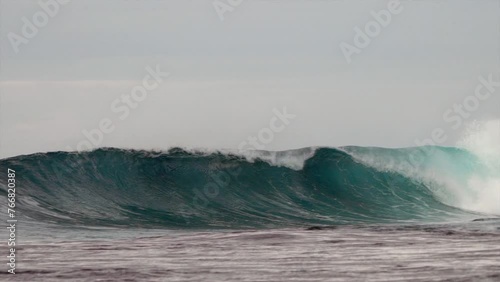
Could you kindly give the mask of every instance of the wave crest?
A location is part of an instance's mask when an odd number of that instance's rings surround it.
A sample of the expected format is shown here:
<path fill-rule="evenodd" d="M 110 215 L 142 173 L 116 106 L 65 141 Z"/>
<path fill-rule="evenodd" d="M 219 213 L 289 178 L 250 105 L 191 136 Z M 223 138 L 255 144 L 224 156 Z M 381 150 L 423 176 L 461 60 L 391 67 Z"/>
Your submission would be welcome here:
<path fill-rule="evenodd" d="M 30 219 L 61 224 L 75 224 L 99 226 L 149 226 L 171 228 L 246 228 L 326 224 L 432 221 L 444 221 L 477 217 L 477 214 L 464 211 L 461 205 L 462 195 L 455 196 L 449 186 L 463 189 L 465 171 L 481 176 L 480 169 L 474 156 L 465 150 L 437 147 L 432 155 L 426 148 L 394 149 L 347 147 L 342 149 L 326 148 L 308 148 L 283 152 L 257 152 L 251 157 L 218 152 L 210 153 L 190 152 L 180 149 L 158 152 L 111 149 L 101 149 L 90 152 L 75 153 L 59 152 L 16 157 L 0 161 L 0 169 L 4 170 L 8 167 L 16 170 L 19 184 L 18 196 L 20 212 Z M 414 156 L 423 160 L 419 166 L 409 166 L 408 161 Z M 449 175 L 439 182 L 427 175 Z M 0 191 L 5 194 L 7 188 L 2 182 Z M 473 191 L 465 189 L 469 196 L 474 197 Z M 442 170 L 433 173 L 437 167 Z"/>

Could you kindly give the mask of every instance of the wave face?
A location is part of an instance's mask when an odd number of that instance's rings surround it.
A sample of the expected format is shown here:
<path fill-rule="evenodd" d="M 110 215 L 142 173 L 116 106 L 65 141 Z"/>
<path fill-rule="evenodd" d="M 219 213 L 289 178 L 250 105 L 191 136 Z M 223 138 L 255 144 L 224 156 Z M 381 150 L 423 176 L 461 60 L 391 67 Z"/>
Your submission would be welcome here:
<path fill-rule="evenodd" d="M 492 169 L 469 151 L 454 148 L 430 147 L 395 149 L 345 147 L 340 149 L 328 148 L 310 148 L 281 152 L 255 152 L 249 157 L 217 152 L 211 153 L 188 152 L 181 149 L 172 149 L 165 153 L 111 149 L 100 149 L 90 152 L 73 153 L 63 152 L 30 155 L 0 160 L 0 170 L 15 169 L 17 177 L 17 209 L 28 219 L 65 225 L 154 227 L 175 228 L 257 228 L 333 224 L 437 222 L 476 218 L 481 214 L 500 214 L 493 193 L 500 195 L 497 170 Z M 2 182 L 0 192 L 6 194 L 6 185 Z M 483 184 L 488 188 L 476 190 Z"/>

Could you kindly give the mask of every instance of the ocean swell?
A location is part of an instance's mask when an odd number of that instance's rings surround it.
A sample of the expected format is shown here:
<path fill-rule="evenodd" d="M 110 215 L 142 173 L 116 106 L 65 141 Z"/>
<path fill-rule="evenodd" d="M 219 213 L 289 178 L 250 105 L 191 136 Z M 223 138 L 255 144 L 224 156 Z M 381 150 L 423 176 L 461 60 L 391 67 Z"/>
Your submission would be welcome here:
<path fill-rule="evenodd" d="M 5 172 L 9 168 L 16 170 L 18 187 L 17 191 L 18 209 L 25 219 L 66 225 L 155 227 L 168 228 L 257 228 L 318 225 L 373 223 L 438 222 L 477 218 L 482 214 L 498 215 L 497 205 L 487 203 L 499 189 L 497 175 L 475 155 L 464 149 L 437 147 L 426 147 L 402 149 L 390 149 L 355 147 L 339 148 L 310 148 L 281 152 L 253 152 L 251 157 L 219 152 L 205 153 L 189 152 L 178 148 L 163 152 L 124 150 L 108 148 L 79 153 L 59 152 L 29 155 L 0 160 L 0 170 Z M 8 192 L 3 182 L 0 190 L 4 195 Z M 489 183 L 490 188 L 478 189 L 483 183 Z"/>

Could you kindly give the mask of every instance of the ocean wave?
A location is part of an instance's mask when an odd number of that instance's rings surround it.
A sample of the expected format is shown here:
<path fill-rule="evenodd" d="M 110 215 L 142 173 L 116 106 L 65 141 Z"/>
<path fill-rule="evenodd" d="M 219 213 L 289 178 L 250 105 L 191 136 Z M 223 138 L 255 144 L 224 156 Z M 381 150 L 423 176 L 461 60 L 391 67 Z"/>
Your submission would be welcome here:
<path fill-rule="evenodd" d="M 16 170 L 18 186 L 17 196 L 19 212 L 29 220 L 71 225 L 156 227 L 173 228 L 255 228 L 296 226 L 301 225 L 413 222 L 437 222 L 469 219 L 500 214 L 494 196 L 499 191 L 498 172 L 482 162 L 481 158 L 464 149 L 429 146 L 403 149 L 392 149 L 357 147 L 329 148 L 308 148 L 279 152 L 253 152 L 244 156 L 225 152 L 191 152 L 177 148 L 164 152 L 127 150 L 104 148 L 89 152 L 57 152 L 29 155 L 0 160 L 1 172 L 10 168 Z M 2 182 L 0 192 L 7 194 L 7 186 Z M 7 202 L 0 202 L 3 209 Z"/>

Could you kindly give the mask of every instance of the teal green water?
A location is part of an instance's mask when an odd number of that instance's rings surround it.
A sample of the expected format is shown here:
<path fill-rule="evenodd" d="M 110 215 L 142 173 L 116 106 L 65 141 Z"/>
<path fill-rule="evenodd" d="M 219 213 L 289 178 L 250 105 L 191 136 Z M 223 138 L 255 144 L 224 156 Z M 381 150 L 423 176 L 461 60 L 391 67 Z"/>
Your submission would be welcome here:
<path fill-rule="evenodd" d="M 72 153 L 60 152 L 22 156 L 0 160 L 0 171 L 16 170 L 18 187 L 17 194 L 19 212 L 27 219 L 64 225 L 152 227 L 156 228 L 191 229 L 261 228 L 370 223 L 446 222 L 487 216 L 466 210 L 458 204 L 466 191 L 456 197 L 456 191 L 446 186 L 449 181 L 435 181 L 437 176 L 445 176 L 459 186 L 453 189 L 468 189 L 465 184 L 470 176 L 487 177 L 490 173 L 478 159 L 467 151 L 455 148 L 429 147 L 405 149 L 389 149 L 354 147 L 346 147 L 341 149 L 319 148 L 306 160 L 301 168 L 273 165 L 258 158 L 252 161 L 240 156 L 220 153 L 193 153 L 176 148 L 164 153 L 111 149 L 100 149 L 92 152 Z M 297 154 L 298 151 L 278 152 L 277 158 Z M 6 185 L 1 183 L 1 192 L 6 195 Z"/>

